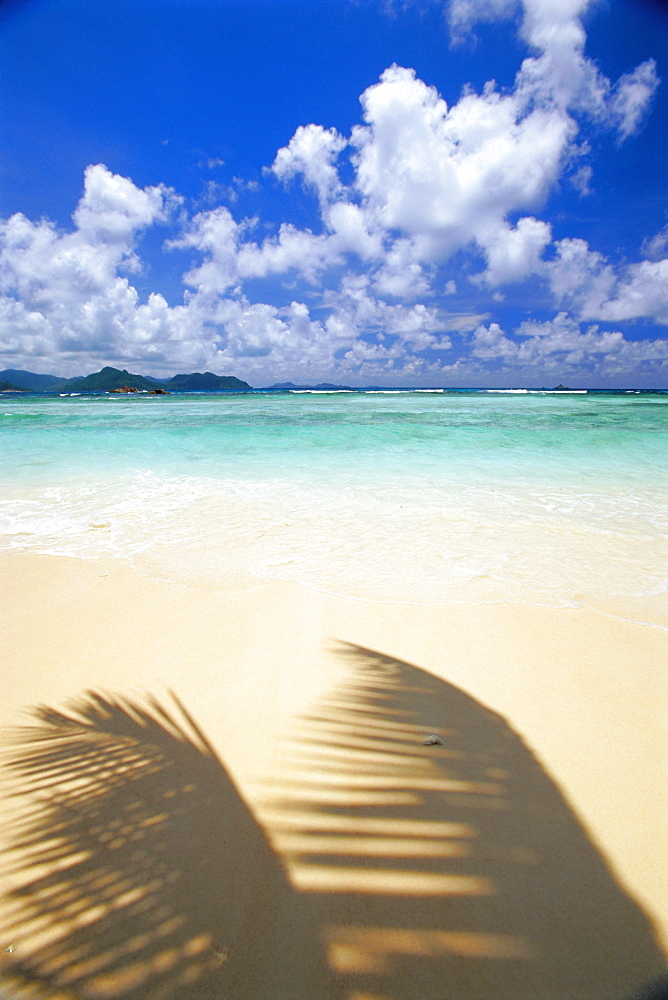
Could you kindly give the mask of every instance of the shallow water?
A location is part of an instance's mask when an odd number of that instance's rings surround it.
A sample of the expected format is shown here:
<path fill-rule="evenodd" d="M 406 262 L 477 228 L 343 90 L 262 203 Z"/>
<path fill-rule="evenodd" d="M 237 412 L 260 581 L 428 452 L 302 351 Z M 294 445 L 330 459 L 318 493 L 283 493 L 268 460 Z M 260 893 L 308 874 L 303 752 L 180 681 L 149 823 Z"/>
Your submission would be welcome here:
<path fill-rule="evenodd" d="M 141 572 L 192 587 L 232 588 L 270 579 L 287 580 L 353 598 L 424 604 L 512 601 L 557 607 L 586 605 L 651 624 L 668 626 L 668 395 L 449 391 L 443 392 L 190 394 L 163 396 L 4 397 L 0 401 L 0 548 L 85 557 L 112 556 L 128 560 Z"/>

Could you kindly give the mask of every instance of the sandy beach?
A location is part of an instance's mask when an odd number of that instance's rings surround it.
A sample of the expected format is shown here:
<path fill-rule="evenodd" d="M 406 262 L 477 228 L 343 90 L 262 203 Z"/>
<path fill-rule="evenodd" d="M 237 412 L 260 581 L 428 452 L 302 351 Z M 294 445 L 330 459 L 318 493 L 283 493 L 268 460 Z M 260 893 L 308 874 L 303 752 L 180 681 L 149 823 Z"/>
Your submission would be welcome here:
<path fill-rule="evenodd" d="M 233 592 L 192 590 L 140 576 L 123 563 L 22 554 L 2 557 L 4 679 L 1 720 L 15 816 L 27 802 L 31 809 L 13 830 L 11 864 L 5 867 L 3 945 L 8 994 L 68 997 L 284 997 L 425 998 L 614 998 L 661 973 L 668 938 L 666 883 L 665 696 L 659 665 L 666 657 L 666 632 L 589 611 L 518 606 L 409 606 L 336 598 L 301 586 L 276 582 Z M 68 717 L 28 714 L 38 704 L 70 713 Z M 102 693 L 105 701 L 83 701 L 90 691 Z M 423 745 L 431 734 L 443 743 Z"/>

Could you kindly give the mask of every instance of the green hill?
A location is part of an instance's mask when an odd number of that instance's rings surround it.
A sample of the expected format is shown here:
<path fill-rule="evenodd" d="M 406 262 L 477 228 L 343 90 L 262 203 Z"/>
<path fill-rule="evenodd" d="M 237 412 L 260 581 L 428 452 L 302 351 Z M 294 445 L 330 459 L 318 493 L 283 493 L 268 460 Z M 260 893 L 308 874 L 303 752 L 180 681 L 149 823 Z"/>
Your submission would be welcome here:
<path fill-rule="evenodd" d="M 140 375 L 130 373 L 126 370 L 120 370 L 107 366 L 100 371 L 84 377 L 71 380 L 58 387 L 60 391 L 69 392 L 105 392 L 125 386 L 139 390 L 151 391 L 156 388 L 156 382 L 147 379 Z"/>
<path fill-rule="evenodd" d="M 16 369 L 7 369 L 0 372 L 0 380 L 5 381 L 21 389 L 26 389 L 38 391 L 54 391 L 58 390 L 60 386 L 66 382 L 65 378 L 47 374 L 40 374 L 24 370 Z"/>
<path fill-rule="evenodd" d="M 16 385 L 5 381 L 0 381 L 0 392 L 31 392 L 32 390 L 22 387 Z"/>
<path fill-rule="evenodd" d="M 178 374 L 169 379 L 157 379 L 106 366 L 98 372 L 82 377 L 67 380 L 48 375 L 38 375 L 34 373 L 10 369 L 0 373 L 0 391 L 17 391 L 26 390 L 86 393 L 107 392 L 125 387 L 143 391 L 153 392 L 159 387 L 174 391 L 234 391 L 241 392 L 252 391 L 252 387 L 248 383 L 233 376 L 220 376 L 209 372 L 185 374 Z"/>
<path fill-rule="evenodd" d="M 219 376 L 209 372 L 202 373 L 178 374 L 163 383 L 165 387 L 171 390 L 192 391 L 252 391 L 252 387 L 246 382 L 232 376 Z"/>

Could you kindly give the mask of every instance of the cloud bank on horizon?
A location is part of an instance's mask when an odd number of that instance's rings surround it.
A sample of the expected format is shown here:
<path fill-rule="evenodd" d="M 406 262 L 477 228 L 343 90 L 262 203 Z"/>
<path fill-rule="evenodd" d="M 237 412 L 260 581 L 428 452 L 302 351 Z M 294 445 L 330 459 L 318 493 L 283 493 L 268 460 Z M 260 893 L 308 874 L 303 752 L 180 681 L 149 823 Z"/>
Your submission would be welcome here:
<path fill-rule="evenodd" d="M 279 380 L 416 385 L 480 385 L 547 384 L 668 386 L 668 228 L 659 217 L 631 259 L 585 240 L 572 213 L 567 234 L 553 201 L 565 189 L 584 206 L 596 187 L 598 166 L 589 137 L 608 134 L 612 157 L 649 125 L 660 79 L 653 54 L 613 81 L 586 53 L 585 17 L 592 0 L 451 0 L 446 9 L 452 44 L 474 46 L 473 33 L 479 23 L 502 22 L 523 54 L 511 85 L 462 86 L 459 98 L 450 104 L 409 66 L 391 65 L 361 93 L 361 119 L 346 133 L 313 121 L 300 125 L 256 181 L 235 180 L 237 190 L 267 186 L 277 191 L 278 219 L 236 214 L 237 191 L 210 184 L 208 203 L 198 205 L 164 182 L 142 187 L 101 162 L 86 167 L 81 197 L 68 228 L 17 212 L 0 222 L 0 366 L 75 375 L 112 363 L 158 375 L 204 369 L 234 374 L 258 386 Z M 149 287 L 161 260 L 180 267 L 182 287 L 178 298 Z M 150 233 L 161 234 L 149 266 L 143 252 Z M 611 199 L 610 215 L 621 210 Z"/>

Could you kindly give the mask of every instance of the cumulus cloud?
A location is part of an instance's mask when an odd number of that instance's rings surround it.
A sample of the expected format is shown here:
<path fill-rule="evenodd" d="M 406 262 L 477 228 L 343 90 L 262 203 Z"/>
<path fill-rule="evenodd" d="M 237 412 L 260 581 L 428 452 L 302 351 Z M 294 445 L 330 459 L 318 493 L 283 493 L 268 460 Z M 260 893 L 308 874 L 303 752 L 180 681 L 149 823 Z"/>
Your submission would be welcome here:
<path fill-rule="evenodd" d="M 447 4 L 448 18 L 453 39 L 456 43 L 469 36 L 477 23 L 495 21 L 521 14 L 520 34 L 535 53 L 524 60 L 516 81 L 516 95 L 529 107 L 541 104 L 589 116 L 595 120 L 616 128 L 621 142 L 638 130 L 659 83 L 655 60 L 647 60 L 612 84 L 584 53 L 586 37 L 582 19 L 593 4 L 592 0 L 471 0 L 452 0 Z"/>
<path fill-rule="evenodd" d="M 341 192 L 342 187 L 335 164 L 336 159 L 346 145 L 345 139 L 334 129 L 325 129 L 320 125 L 310 124 L 298 128 L 287 147 L 279 149 L 271 169 L 276 177 L 284 181 L 301 174 L 307 183 L 315 189 L 322 205 L 326 205 Z"/>
<path fill-rule="evenodd" d="M 392 65 L 361 95 L 362 119 L 347 136 L 317 124 L 301 125 L 265 171 L 265 182 L 276 190 L 306 191 L 316 214 L 307 229 L 288 220 L 237 219 L 228 206 L 247 182 L 235 177 L 232 187 L 209 186 L 206 199 L 188 213 L 177 193 L 162 185 L 140 187 L 101 164 L 88 166 L 70 232 L 18 214 L 0 223 L 0 319 L 5 359 L 59 356 L 78 372 L 83 363 L 150 362 L 154 372 L 176 365 L 236 371 L 246 378 L 329 378 L 335 376 L 429 378 L 479 377 L 489 365 L 525 373 L 560 365 L 578 371 L 593 363 L 618 371 L 666 363 L 665 342 L 628 340 L 620 330 L 601 327 L 640 320 L 668 323 L 668 265 L 665 230 L 645 242 L 645 259 L 619 265 L 575 235 L 553 242 L 551 224 L 539 216 L 564 177 L 585 195 L 594 177 L 581 127 L 587 118 L 627 139 L 641 127 L 659 80 L 651 58 L 612 83 L 585 54 L 583 18 L 591 0 L 452 0 L 448 8 L 452 35 L 461 40 L 481 20 L 515 17 L 528 50 L 511 87 L 500 91 L 492 80 L 478 92 L 469 86 L 451 106 L 410 68 Z M 183 260 L 182 299 L 172 303 L 156 291 L 142 294 L 140 240 L 148 228 L 165 223 L 173 226 L 164 248 Z M 561 311 L 551 320 L 522 323 L 508 333 L 485 308 L 503 302 L 506 287 L 533 277 Z M 271 285 L 270 302 L 257 301 L 252 290 Z M 486 302 L 454 302 L 469 290 Z"/>
<path fill-rule="evenodd" d="M 643 261 L 629 266 L 623 277 L 618 280 L 612 294 L 599 307 L 592 310 L 596 318 L 615 322 L 640 318 L 652 318 L 664 325 L 668 324 L 668 258 L 657 261 Z"/>
<path fill-rule="evenodd" d="M 3 345 L 7 354 L 20 353 L 25 356 L 90 354 L 98 358 L 109 340 L 120 344 L 128 338 L 128 328 L 136 319 L 138 296 L 136 290 L 119 270 L 134 272 L 140 268 L 134 244 L 140 232 L 157 222 L 165 222 L 179 199 L 164 186 L 139 189 L 128 179 L 112 174 L 104 165 L 94 165 L 86 169 L 83 195 L 73 215 L 75 230 L 61 234 L 46 220 L 34 223 L 19 213 L 0 223 L 0 292 L 3 297 L 4 332 Z"/>
<path fill-rule="evenodd" d="M 327 294 L 324 301 L 332 311 L 327 323 L 328 329 L 338 331 L 338 335 L 357 341 L 360 336 L 375 335 L 375 345 L 366 340 L 366 355 L 394 357 L 399 349 L 404 359 L 412 353 L 423 351 L 429 348 L 439 351 L 448 350 L 453 344 L 444 330 L 444 322 L 439 309 L 420 303 L 411 306 L 388 302 L 374 294 L 367 276 L 346 277 L 339 290 Z"/>
<path fill-rule="evenodd" d="M 197 214 L 180 238 L 168 241 L 168 248 L 194 249 L 205 255 L 205 260 L 198 266 L 184 274 L 184 282 L 205 294 L 219 295 L 238 284 L 237 255 L 240 227 L 226 207 L 220 207 L 213 210 Z"/>
<path fill-rule="evenodd" d="M 525 212 L 540 209 L 570 160 L 583 152 L 576 145 L 579 115 L 588 114 L 603 124 L 616 123 L 623 138 L 636 129 L 658 81 L 653 60 L 648 60 L 613 86 L 584 55 L 585 35 L 582 19 L 590 0 L 526 0 L 522 3 L 456 0 L 448 6 L 451 27 L 461 35 L 479 20 L 491 20 L 521 12 L 521 34 L 534 52 L 522 62 L 513 90 L 501 94 L 491 81 L 479 94 L 468 88 L 452 107 L 409 68 L 392 66 L 361 95 L 364 124 L 354 127 L 349 138 L 314 123 L 299 127 L 288 144 L 279 150 L 269 171 L 283 183 L 299 177 L 318 198 L 322 233 L 282 224 L 277 235 L 258 245 L 246 240 L 231 251 L 223 234 L 219 251 L 209 245 L 210 260 L 188 275 L 188 281 L 203 281 L 206 271 L 217 270 L 229 288 L 236 277 L 219 264 L 233 259 L 238 280 L 295 271 L 314 283 L 329 268 L 340 266 L 352 257 L 366 264 L 378 295 L 412 300 L 431 294 L 436 267 L 462 248 L 475 247 L 488 264 L 479 279 L 496 288 L 540 272 L 551 237 L 550 224 Z M 593 168 L 584 164 L 571 178 L 582 194 L 588 192 Z M 339 168 L 343 154 L 352 162 L 353 177 L 344 184 Z"/>
<path fill-rule="evenodd" d="M 410 299 L 430 294 L 432 273 L 422 260 L 427 255 L 421 248 L 419 239 L 404 237 L 395 239 L 387 250 L 383 264 L 374 274 L 374 288 L 379 295 L 405 299 Z"/>
<path fill-rule="evenodd" d="M 376 257 L 384 245 L 385 261 L 377 276 L 378 288 L 388 295 L 425 295 L 428 279 L 422 267 L 438 263 L 465 246 L 476 246 L 488 261 L 484 279 L 492 285 L 518 281 L 539 270 L 539 262 L 551 236 L 548 224 L 524 212 L 540 209 L 570 160 L 583 153 L 576 145 L 580 117 L 589 116 L 601 124 L 616 127 L 622 139 L 636 131 L 658 83 L 655 64 L 650 59 L 612 85 L 584 54 L 585 34 L 581 19 L 589 0 L 523 0 L 521 32 L 534 53 L 523 61 L 512 90 L 501 94 L 490 81 L 480 94 L 468 89 L 452 107 L 410 69 L 394 65 L 361 95 L 364 124 L 353 129 L 350 139 L 354 177 L 346 187 L 341 180 L 336 164 L 347 145 L 340 133 L 317 126 L 301 127 L 273 163 L 272 171 L 283 180 L 299 175 L 318 195 L 325 231 L 339 233 L 338 249 Z M 512 15 L 518 8 L 517 3 L 460 0 L 449 7 L 451 26 L 461 33 L 478 20 Z M 593 169 L 587 163 L 571 176 L 582 194 L 588 191 Z M 340 219 L 345 212 L 354 213 L 358 240 L 344 238 Z"/>
<path fill-rule="evenodd" d="M 656 260 L 644 260 L 616 270 L 600 252 L 591 251 L 586 241 L 579 239 L 566 239 L 556 242 L 556 257 L 545 267 L 551 287 L 557 299 L 568 306 L 582 319 L 593 319 L 617 322 L 624 320 L 652 319 L 662 324 L 668 323 L 668 258 Z"/>
<path fill-rule="evenodd" d="M 533 73 L 525 61 L 513 92 L 501 95 L 491 82 L 480 94 L 468 89 L 452 108 L 411 69 L 394 65 L 361 95 L 364 124 L 354 127 L 348 143 L 338 132 L 313 125 L 299 128 L 288 145 L 279 151 L 271 169 L 283 181 L 299 176 L 317 194 L 324 231 L 332 237 L 331 243 L 341 253 L 354 253 L 370 261 L 385 256 L 377 286 L 388 294 L 416 296 L 427 290 L 423 266 L 437 264 L 464 246 L 475 245 L 494 258 L 488 276 L 493 283 L 507 275 L 514 281 L 535 270 L 536 254 L 547 241 L 547 225 L 528 215 L 511 225 L 508 218 L 540 207 L 557 181 L 570 152 L 578 128 L 566 110 L 567 100 L 556 100 L 557 81 L 547 100 L 545 75 Z M 349 185 L 343 184 L 336 164 L 348 144 L 354 173 Z M 401 280 L 396 262 L 401 258 L 409 278 Z"/>
<path fill-rule="evenodd" d="M 162 295 L 153 291 L 143 303 L 137 290 L 119 269 L 136 268 L 135 245 L 139 234 L 149 226 L 166 220 L 176 199 L 166 188 L 141 188 L 99 166 L 86 172 L 84 194 L 73 216 L 75 229 L 62 233 L 46 220 L 34 223 L 18 213 L 0 226 L 0 321 L 3 331 L 2 351 L 7 359 L 60 356 L 59 371 L 78 373 L 82 357 L 91 368 L 105 363 L 141 361 L 159 372 L 163 364 L 221 368 L 238 368 L 241 358 L 245 373 L 264 372 L 263 362 L 288 373 L 321 371 L 325 378 L 340 353 L 352 349 L 359 335 L 384 326 L 398 341 L 414 350 L 438 341 L 431 332 L 438 327 L 437 310 L 418 305 L 411 308 L 393 306 L 362 292 L 356 296 L 354 281 L 328 307 L 326 320 L 314 319 L 305 303 L 294 300 L 284 307 L 250 301 L 240 290 L 246 280 L 296 269 L 308 277 L 337 260 L 338 231 L 322 237 L 283 223 L 277 235 L 255 243 L 253 221 L 237 222 L 225 206 L 196 214 L 166 247 L 197 255 L 198 260 L 182 276 L 187 290 L 182 304 L 170 305 Z M 352 205 L 340 225 L 358 241 L 361 256 L 369 252 Z"/>
<path fill-rule="evenodd" d="M 615 282 L 615 271 L 601 253 L 590 250 L 586 241 L 578 238 L 565 238 L 555 244 L 555 256 L 546 266 L 545 270 L 552 291 L 557 300 L 587 313 L 594 303 L 603 301 L 607 297 Z"/>
<path fill-rule="evenodd" d="M 83 195 L 73 215 L 76 230 L 61 235 L 46 219 L 35 224 L 19 213 L 2 222 L 0 233 L 0 291 L 18 295 L 26 306 L 67 307 L 81 298 L 104 290 L 121 266 L 130 271 L 138 269 L 138 260 L 134 253 L 135 238 L 140 231 L 159 221 L 164 221 L 174 199 L 173 193 L 163 187 L 140 189 L 127 179 L 114 175 L 101 164 L 86 168 Z"/>
<path fill-rule="evenodd" d="M 647 238 L 643 241 L 642 248 L 643 255 L 650 260 L 659 260 L 668 257 L 668 224 L 660 231 L 652 236 Z"/>
<path fill-rule="evenodd" d="M 501 359 L 508 364 L 547 371 L 556 362 L 562 369 L 577 368 L 595 358 L 598 370 L 612 363 L 627 367 L 648 361 L 668 364 L 668 341 L 641 340 L 633 341 L 626 339 L 621 331 L 603 331 L 595 324 L 583 330 L 580 324 L 564 312 L 547 321 L 528 320 L 520 324 L 515 331 L 516 339 L 509 337 L 497 322 L 478 326 L 472 337 L 472 356 L 483 359 Z"/>
<path fill-rule="evenodd" d="M 266 239 L 260 246 L 249 241 L 240 245 L 238 253 L 237 264 L 239 273 L 242 278 L 264 277 L 269 274 L 280 274 L 295 270 L 300 272 L 307 280 L 314 282 L 322 271 L 340 261 L 334 242 L 321 235 L 315 235 L 308 230 L 301 230 L 284 222 L 280 227 L 278 236 Z"/>
<path fill-rule="evenodd" d="M 521 280 L 531 273 L 538 272 L 542 269 L 542 254 L 551 239 L 551 227 L 546 223 L 530 217 L 519 219 L 517 226 L 513 228 L 507 225 L 492 227 L 488 234 L 482 231 L 479 237 L 479 241 L 487 256 L 488 266 L 483 276 L 487 283 L 494 286 Z"/>
<path fill-rule="evenodd" d="M 158 221 L 165 221 L 168 209 L 177 199 L 174 192 L 162 185 L 139 189 L 129 179 L 112 173 L 102 163 L 86 167 L 84 179 L 84 193 L 74 213 L 73 218 L 79 232 L 84 238 L 92 242 L 124 243 L 133 238 L 134 234 Z"/>
<path fill-rule="evenodd" d="M 413 70 L 394 66 L 383 74 L 380 81 L 361 96 L 366 126 L 356 127 L 351 138 L 356 148 L 356 188 L 372 227 L 380 227 L 412 237 L 427 260 L 439 260 L 477 239 L 483 246 L 493 241 L 492 230 L 505 228 L 508 213 L 540 205 L 556 179 L 571 130 L 568 120 L 537 109 L 521 118 L 515 97 L 500 95 L 491 85 L 481 94 L 467 93 L 450 109 L 436 91 L 417 78 Z"/>

